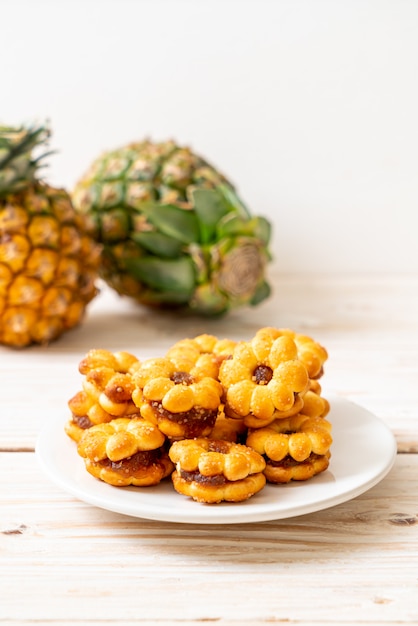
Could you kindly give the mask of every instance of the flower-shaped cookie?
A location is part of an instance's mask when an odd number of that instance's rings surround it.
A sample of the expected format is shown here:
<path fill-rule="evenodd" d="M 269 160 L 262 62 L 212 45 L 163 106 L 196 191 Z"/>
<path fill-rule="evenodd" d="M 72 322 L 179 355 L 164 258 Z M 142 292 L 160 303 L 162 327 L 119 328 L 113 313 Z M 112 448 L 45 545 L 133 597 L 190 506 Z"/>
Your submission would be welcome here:
<path fill-rule="evenodd" d="M 191 497 L 198 502 L 213 503 L 224 501 L 238 502 L 248 499 L 264 487 L 266 480 L 262 472 L 265 468 L 265 462 L 262 456 L 247 446 L 226 441 L 206 438 L 191 439 L 174 442 L 169 451 L 170 458 L 176 466 L 176 470 L 172 474 L 174 488 L 180 493 Z"/>
<path fill-rule="evenodd" d="M 263 327 L 257 331 L 255 337 L 261 339 L 267 340 L 269 342 L 283 336 L 289 337 L 296 343 L 298 357 L 304 364 L 307 369 L 308 373 L 310 379 L 316 379 L 321 377 L 323 373 L 323 366 L 328 357 L 326 349 L 310 337 L 296 332 L 290 329 L 279 329 L 272 327 Z"/>
<path fill-rule="evenodd" d="M 224 361 L 220 367 L 219 379 L 226 391 L 225 414 L 231 417 L 244 417 L 245 423 L 249 426 L 254 426 L 253 421 L 262 426 L 267 424 L 276 418 L 295 413 L 301 408 L 301 402 L 297 395 L 307 391 L 309 380 L 307 370 L 303 363 L 298 359 L 296 346 L 293 340 L 287 336 L 280 336 L 274 340 L 270 335 L 255 337 L 249 342 L 242 342 L 237 345 L 231 358 Z"/>
<path fill-rule="evenodd" d="M 116 486 L 125 486 L 129 485 L 146 486 L 158 484 L 161 480 L 170 474 L 174 467 L 164 446 L 165 438 L 156 426 L 140 418 L 117 418 L 108 423 L 104 423 L 93 426 L 83 433 L 76 450 L 84 459 L 87 471 L 97 478 Z"/>
<path fill-rule="evenodd" d="M 210 376 L 200 375 L 196 379 L 190 372 L 183 370 L 178 370 L 175 364 L 169 359 L 165 357 L 146 360 L 138 369 L 133 378 L 137 387 L 132 396 L 133 400 L 140 409 L 141 415 L 146 419 L 158 424 L 161 431 L 171 439 L 188 438 L 208 435 L 211 431 L 215 422 L 221 402 L 221 398 L 223 391 L 221 384 Z"/>
<path fill-rule="evenodd" d="M 294 480 L 306 480 L 328 468 L 332 440 L 330 422 L 324 419 L 330 409 L 329 401 L 322 397 L 320 381 L 328 355 L 325 348 L 311 338 L 288 329 L 266 327 L 258 330 L 251 340 L 239 342 L 206 334 L 180 340 L 171 346 L 164 356 L 141 361 L 129 352 L 113 352 L 103 349 L 91 349 L 78 365 L 83 378 L 82 387 L 68 402 L 72 416 L 65 426 L 66 433 L 73 439 L 89 474 L 114 486 L 154 486 L 171 474 L 174 487 L 177 492 L 203 503 L 238 502 L 248 499 L 261 490 L 267 483 L 284 483 Z"/>
<path fill-rule="evenodd" d="M 93 370 L 103 367 L 110 368 L 117 372 L 123 373 L 127 373 L 129 372 L 138 365 L 139 361 L 136 356 L 124 351 L 113 352 L 103 349 L 90 349 L 79 363 L 79 372 L 84 375 Z"/>
<path fill-rule="evenodd" d="M 276 420 L 267 427 L 256 429 L 250 429 L 245 443 L 267 459 L 265 474 L 269 482 L 288 482 L 292 480 L 305 480 L 328 467 L 329 452 L 332 443 L 331 428 L 331 423 L 322 417 L 311 417 L 302 414 L 298 414 L 289 418 Z"/>
<path fill-rule="evenodd" d="M 96 424 L 108 422 L 117 417 L 127 416 L 138 414 L 138 407 L 132 402 L 132 394 L 135 388 L 132 379 L 132 375 L 141 362 L 132 354 L 125 352 L 112 353 L 106 350 L 94 350 L 89 351 L 79 364 L 79 372 L 85 376 L 82 383 L 82 389 L 71 398 L 68 403 L 72 416 L 65 426 L 66 433 L 74 440 L 78 442 L 84 430 Z"/>
<path fill-rule="evenodd" d="M 169 348 L 165 355 L 168 358 L 174 363 L 177 369 L 189 372 L 196 380 L 203 376 L 210 376 L 216 379 L 218 376 L 220 363 L 231 354 L 236 344 L 234 341 L 227 339 L 218 339 L 215 335 L 201 334 L 191 339 L 187 338 L 179 341 Z"/>

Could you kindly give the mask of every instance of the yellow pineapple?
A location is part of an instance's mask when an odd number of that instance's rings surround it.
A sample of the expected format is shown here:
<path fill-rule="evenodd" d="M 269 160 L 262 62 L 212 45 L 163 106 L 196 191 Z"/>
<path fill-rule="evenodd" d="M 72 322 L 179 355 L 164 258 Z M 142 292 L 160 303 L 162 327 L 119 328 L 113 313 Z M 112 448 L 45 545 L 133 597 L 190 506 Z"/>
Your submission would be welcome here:
<path fill-rule="evenodd" d="M 99 246 L 93 241 L 87 219 L 75 212 L 70 198 L 65 190 L 52 187 L 38 178 L 38 168 L 46 154 L 35 157 L 36 148 L 46 145 L 50 132 L 45 126 L 12 128 L 0 126 L 0 343 L 19 348 L 35 344 L 44 344 L 56 339 L 64 332 L 80 323 L 87 305 L 97 293 L 96 282 L 100 251 Z"/>

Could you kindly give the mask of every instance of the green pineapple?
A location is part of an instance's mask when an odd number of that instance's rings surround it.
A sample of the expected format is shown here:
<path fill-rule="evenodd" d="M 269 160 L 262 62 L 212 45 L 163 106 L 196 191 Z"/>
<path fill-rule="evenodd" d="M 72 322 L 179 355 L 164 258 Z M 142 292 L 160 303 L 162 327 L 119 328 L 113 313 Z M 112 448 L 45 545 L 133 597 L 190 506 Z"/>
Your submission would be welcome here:
<path fill-rule="evenodd" d="M 220 315 L 238 306 L 258 304 L 269 295 L 270 289 L 265 277 L 267 263 L 271 259 L 268 248 L 271 232 L 270 223 L 264 217 L 253 217 L 237 195 L 232 185 L 213 167 L 186 147 L 180 147 L 172 141 L 157 143 L 146 140 L 104 154 L 97 159 L 76 186 L 72 201 L 79 212 L 93 217 L 96 225 L 96 238 L 102 245 L 101 275 L 106 282 L 120 294 L 130 296 L 141 304 L 166 307 L 183 307 L 199 314 Z"/>
<path fill-rule="evenodd" d="M 101 249 L 88 231 L 86 218 L 75 212 L 69 195 L 64 189 L 57 189 L 39 180 L 38 171 L 46 152 L 35 159 L 32 152 L 35 147 L 40 147 L 48 140 L 49 131 L 45 126 L 12 128 L 0 126 L 0 343 L 19 348 L 38 343 L 47 343 L 57 338 L 64 332 L 81 322 L 87 305 L 97 293 L 96 284 Z"/>

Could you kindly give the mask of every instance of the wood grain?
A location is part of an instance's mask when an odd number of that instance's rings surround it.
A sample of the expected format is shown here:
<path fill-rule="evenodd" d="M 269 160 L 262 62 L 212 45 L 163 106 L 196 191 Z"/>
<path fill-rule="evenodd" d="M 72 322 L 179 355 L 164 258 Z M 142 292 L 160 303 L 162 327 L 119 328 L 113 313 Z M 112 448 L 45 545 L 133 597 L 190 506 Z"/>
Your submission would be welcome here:
<path fill-rule="evenodd" d="M 59 624 L 64 617 L 74 623 L 88 623 L 92 620 L 108 620 L 123 624 L 137 617 L 155 623 L 181 623 L 227 620 L 231 623 L 308 622 L 414 624 L 418 618 L 416 589 L 418 554 L 418 455 L 399 455 L 394 468 L 380 484 L 356 499 L 324 511 L 291 519 L 257 524 L 197 526 L 139 520 L 95 508 L 67 496 L 43 478 L 32 453 L 1 453 L 0 458 L 2 505 L 0 534 L 1 570 L 1 618 L 24 624 L 47 619 Z"/>
<path fill-rule="evenodd" d="M 106 287 L 92 305 L 83 325 L 49 346 L 20 351 L 0 347 L 0 624 L 27 626 L 38 623 L 53 626 L 79 625 L 84 626 L 134 625 L 153 626 L 220 624 L 227 626 L 273 624 L 357 626 L 417 625 L 418 617 L 418 276 L 287 276 L 275 274 L 275 295 L 255 310 L 239 311 L 222 320 L 204 320 L 148 311 L 114 295 Z M 329 358 L 322 382 L 324 394 L 337 394 L 361 404 L 385 421 L 397 437 L 398 453 L 394 467 L 381 483 L 353 500 L 320 512 L 279 521 L 232 525 L 171 524 L 138 519 L 95 508 L 64 493 L 43 475 L 33 451 L 37 437 L 45 421 L 58 415 L 67 420 L 67 401 L 81 386 L 77 363 L 90 347 L 130 351 L 142 358 L 160 354 L 178 339 L 206 332 L 235 339 L 248 339 L 260 326 L 289 327 L 312 336 L 328 348 Z"/>

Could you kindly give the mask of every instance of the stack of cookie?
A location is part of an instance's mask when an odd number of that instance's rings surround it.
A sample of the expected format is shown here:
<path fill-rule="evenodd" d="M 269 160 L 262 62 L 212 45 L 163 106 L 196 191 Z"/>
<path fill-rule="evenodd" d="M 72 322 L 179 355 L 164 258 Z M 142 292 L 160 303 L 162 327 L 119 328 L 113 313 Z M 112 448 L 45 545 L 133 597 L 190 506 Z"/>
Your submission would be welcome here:
<path fill-rule="evenodd" d="M 155 485 L 170 475 L 175 490 L 200 502 L 243 501 L 257 493 L 267 484 L 306 480 L 328 468 L 332 441 L 330 422 L 325 419 L 330 407 L 328 402 L 321 394 L 320 380 L 328 356 L 326 350 L 313 339 L 290 330 L 267 327 L 261 329 L 248 341 L 234 341 L 205 334 L 176 342 L 164 356 L 141 361 L 127 352 L 112 353 L 105 350 L 91 350 L 80 363 L 79 370 L 84 377 L 82 388 L 69 402 L 71 417 L 64 429 L 77 444 L 78 453 L 84 458 L 87 471 L 99 479 L 116 486 L 134 485 L 139 486 Z"/>

